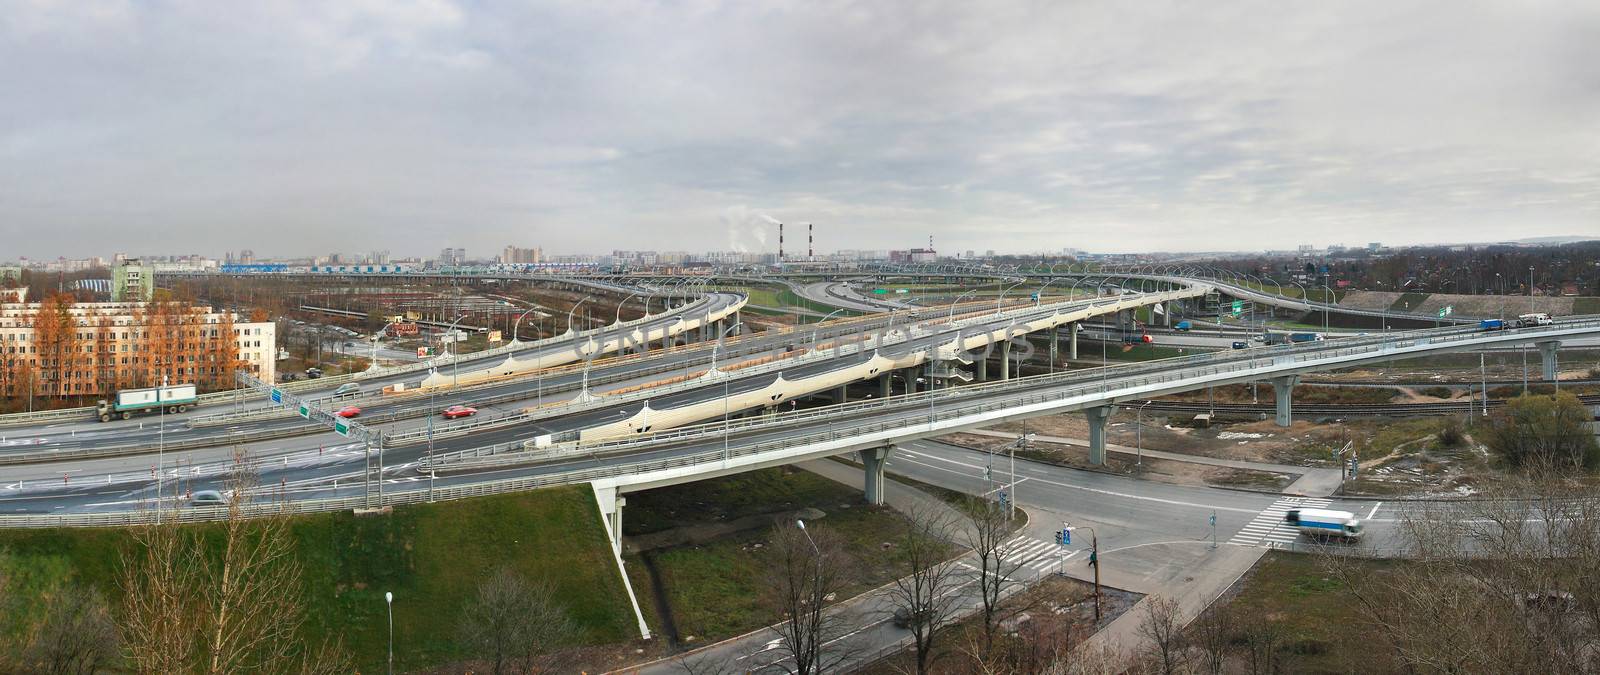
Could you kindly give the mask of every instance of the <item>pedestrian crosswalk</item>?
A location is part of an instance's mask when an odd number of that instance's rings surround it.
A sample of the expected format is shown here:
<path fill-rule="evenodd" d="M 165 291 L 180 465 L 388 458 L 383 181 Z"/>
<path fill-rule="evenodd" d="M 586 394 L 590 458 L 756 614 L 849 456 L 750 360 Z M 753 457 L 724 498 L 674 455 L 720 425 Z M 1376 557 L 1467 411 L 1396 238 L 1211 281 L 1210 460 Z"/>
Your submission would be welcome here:
<path fill-rule="evenodd" d="M 1030 570 L 1035 573 L 1042 573 L 1056 569 L 1064 554 L 1068 559 L 1076 555 L 1078 551 L 1065 551 L 1063 547 L 1051 541 L 1046 541 L 1020 534 L 1004 544 L 1006 567 Z"/>
<path fill-rule="evenodd" d="M 1250 546 L 1273 546 L 1293 543 L 1299 534 L 1297 529 L 1286 524 L 1283 519 L 1286 512 L 1295 508 L 1325 508 L 1331 504 L 1331 500 L 1315 498 L 1295 497 L 1288 497 L 1278 500 L 1261 512 L 1256 517 L 1229 540 L 1230 544 Z"/>

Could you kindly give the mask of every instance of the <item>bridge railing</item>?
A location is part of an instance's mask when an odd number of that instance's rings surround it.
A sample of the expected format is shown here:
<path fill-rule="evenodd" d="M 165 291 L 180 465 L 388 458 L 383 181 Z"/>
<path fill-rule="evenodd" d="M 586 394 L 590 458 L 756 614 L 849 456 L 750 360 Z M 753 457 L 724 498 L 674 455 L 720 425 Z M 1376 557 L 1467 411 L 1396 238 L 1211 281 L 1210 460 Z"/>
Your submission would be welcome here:
<path fill-rule="evenodd" d="M 860 434 L 906 424 L 918 425 L 968 414 L 988 412 L 1030 404 L 1076 398 L 1102 398 L 1116 390 L 1113 398 L 1171 383 L 1218 376 L 1235 376 L 1243 372 L 1289 371 L 1302 364 L 1354 356 L 1368 356 L 1411 347 L 1475 341 L 1485 343 L 1530 339 L 1580 328 L 1600 328 L 1600 320 L 1586 320 L 1528 329 L 1491 333 L 1462 329 L 1437 329 L 1433 331 L 1417 331 L 1392 344 L 1380 338 L 1361 345 L 1339 346 L 1337 341 L 1309 347 L 1285 345 L 1249 356 L 1225 352 L 1149 362 L 1135 367 L 1117 367 L 1118 374 L 1112 378 L 1108 369 L 1039 376 L 889 397 L 741 420 L 719 421 L 582 445 L 582 450 L 604 455 L 666 443 L 716 439 L 749 431 L 823 422 L 837 428 L 844 417 L 909 411 L 913 414 L 903 422 L 884 422 L 846 427 L 842 434 Z M 978 399 L 1006 395 L 999 402 L 952 406 L 957 399 Z M 921 415 L 922 406 L 931 407 L 928 416 Z M 461 454 L 477 458 L 482 453 Z M 438 458 L 448 462 L 453 454 Z"/>

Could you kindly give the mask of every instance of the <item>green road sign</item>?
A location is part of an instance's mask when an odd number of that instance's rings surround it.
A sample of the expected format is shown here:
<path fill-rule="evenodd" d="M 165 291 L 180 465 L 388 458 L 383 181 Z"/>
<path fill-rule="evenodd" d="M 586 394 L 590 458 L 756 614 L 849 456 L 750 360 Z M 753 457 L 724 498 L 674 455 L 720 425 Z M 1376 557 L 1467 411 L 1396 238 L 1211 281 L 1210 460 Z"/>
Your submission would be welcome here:
<path fill-rule="evenodd" d="M 1453 306 L 1448 305 L 1437 311 L 1438 317 L 1442 318 L 1453 314 Z"/>
<path fill-rule="evenodd" d="M 311 409 L 309 403 L 302 402 L 299 407 L 299 415 L 304 418 L 309 419 Z"/>
<path fill-rule="evenodd" d="M 1243 308 L 1243 304 L 1241 300 L 1235 300 L 1232 304 L 1232 311 L 1235 315 L 1241 313 Z"/>
<path fill-rule="evenodd" d="M 874 294 L 887 294 L 887 289 L 879 288 L 878 289 L 874 289 Z"/>
<path fill-rule="evenodd" d="M 350 430 L 350 424 L 345 418 L 336 418 L 334 424 L 334 430 L 342 436 L 349 436 Z"/>

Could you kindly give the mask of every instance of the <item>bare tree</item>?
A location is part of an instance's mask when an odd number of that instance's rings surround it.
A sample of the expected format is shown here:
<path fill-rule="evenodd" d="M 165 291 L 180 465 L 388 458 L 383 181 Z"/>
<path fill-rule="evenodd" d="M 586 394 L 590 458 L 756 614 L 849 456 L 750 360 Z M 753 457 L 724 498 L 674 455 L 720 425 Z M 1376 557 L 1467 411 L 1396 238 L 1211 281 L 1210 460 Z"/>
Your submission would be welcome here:
<path fill-rule="evenodd" d="M 1227 656 L 1231 649 L 1234 627 L 1233 622 L 1234 610 L 1219 600 L 1213 603 L 1197 617 L 1191 626 L 1191 638 L 1203 658 L 1200 664 L 1205 672 L 1211 675 L 1220 675 L 1224 670 Z"/>
<path fill-rule="evenodd" d="M 771 552 L 773 569 L 761 591 L 762 602 L 783 620 L 775 628 L 779 635 L 777 651 L 786 655 L 785 661 L 776 665 L 798 675 L 832 672 L 848 655 L 840 650 L 824 650 L 825 645 L 848 630 L 839 613 L 828 612 L 828 605 L 846 588 L 849 565 L 838 538 L 826 527 L 803 528 L 795 522 L 779 521 L 774 528 Z"/>
<path fill-rule="evenodd" d="M 65 583 L 50 592 L 44 604 L 42 616 L 23 657 L 28 671 L 56 675 L 90 675 L 107 667 L 117 653 L 118 636 L 105 601 L 98 590 L 74 583 Z"/>
<path fill-rule="evenodd" d="M 1285 647 L 1288 637 L 1287 630 L 1282 622 L 1265 616 L 1257 615 L 1243 622 L 1248 670 L 1253 675 L 1268 675 L 1289 671 Z"/>
<path fill-rule="evenodd" d="M 1150 596 L 1143 601 L 1145 616 L 1138 629 L 1139 634 L 1147 643 L 1147 650 L 1157 670 L 1164 675 L 1173 675 L 1186 669 L 1187 661 L 1187 647 L 1180 607 L 1176 601 L 1159 596 Z"/>
<path fill-rule="evenodd" d="M 495 675 L 505 672 L 528 672 L 534 669 L 538 658 L 572 634 L 573 626 L 564 609 L 555 599 L 552 588 L 546 583 L 530 583 L 510 568 L 501 568 L 479 584 L 475 600 L 466 606 L 458 622 L 458 633 L 462 643 L 471 653 L 490 662 Z"/>
<path fill-rule="evenodd" d="M 960 526 L 953 514 L 935 507 L 917 506 L 905 512 L 907 522 L 896 551 L 898 561 L 897 578 L 889 586 L 888 595 L 894 607 L 895 622 L 912 632 L 916 669 L 918 675 L 927 673 L 936 657 L 935 648 L 940 629 L 957 615 L 959 608 L 959 596 L 956 592 L 962 583 L 958 561 L 952 555 L 950 540 L 958 536 Z"/>
<path fill-rule="evenodd" d="M 1020 581 L 1014 577 L 1025 562 L 1019 549 L 1021 539 L 1014 537 L 1006 511 L 996 503 L 987 500 L 969 499 L 965 506 L 971 520 L 964 533 L 962 544 L 971 549 L 978 564 L 978 585 L 982 608 L 982 631 L 985 649 L 992 647 L 997 626 L 1006 617 L 1002 614 L 1000 601 L 1006 589 Z M 1014 614 L 1022 610 L 1014 608 L 1007 614 Z"/>
<path fill-rule="evenodd" d="M 141 526 L 133 532 L 133 549 L 124 559 L 121 625 L 128 657 L 137 672 L 191 672 L 222 673 L 249 672 L 341 672 L 349 663 L 335 640 L 312 651 L 297 635 L 304 620 L 301 572 L 287 518 L 279 512 L 251 518 L 244 512 L 250 491 L 246 480 L 235 479 L 218 540 L 209 544 L 204 532 L 177 524 L 176 512 L 159 524 Z M 237 466 L 233 476 L 246 478 L 251 473 Z"/>
<path fill-rule="evenodd" d="M 1402 514 L 1399 539 L 1414 562 L 1375 573 L 1363 573 L 1350 558 L 1331 553 L 1323 557 L 1324 568 L 1347 586 L 1372 634 L 1378 636 L 1399 668 L 1463 672 L 1592 672 L 1600 668 L 1594 644 L 1600 643 L 1600 590 L 1593 581 L 1600 573 L 1600 505 L 1593 487 L 1564 477 L 1570 467 L 1553 465 L 1529 469 L 1478 501 L 1416 505 Z"/>

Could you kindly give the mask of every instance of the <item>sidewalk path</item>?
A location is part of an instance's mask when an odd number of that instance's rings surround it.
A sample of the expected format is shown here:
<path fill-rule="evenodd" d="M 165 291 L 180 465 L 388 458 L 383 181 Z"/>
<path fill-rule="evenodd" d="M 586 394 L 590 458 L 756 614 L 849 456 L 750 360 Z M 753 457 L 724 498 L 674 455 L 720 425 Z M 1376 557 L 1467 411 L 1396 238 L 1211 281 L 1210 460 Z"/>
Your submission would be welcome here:
<path fill-rule="evenodd" d="M 1300 496 L 1317 497 L 1331 496 L 1340 486 L 1341 474 L 1340 469 L 1306 467 L 1227 459 L 1148 449 L 1144 449 L 1141 454 L 1153 458 L 1221 467 L 1300 475 L 1298 479 L 1283 489 L 1282 493 Z M 1038 441 L 1083 447 L 1088 447 L 1088 440 L 1035 434 L 1034 438 Z M 963 432 L 977 435 L 1007 439 L 1017 439 L 1021 434 L 980 429 Z M 1107 443 L 1107 451 L 1131 455 L 1139 454 L 1139 449 Z"/>

